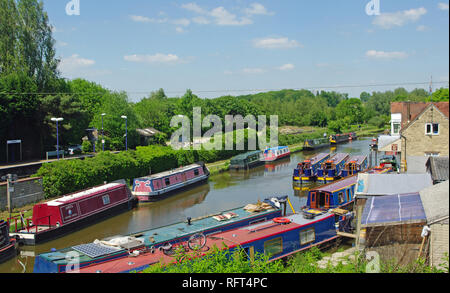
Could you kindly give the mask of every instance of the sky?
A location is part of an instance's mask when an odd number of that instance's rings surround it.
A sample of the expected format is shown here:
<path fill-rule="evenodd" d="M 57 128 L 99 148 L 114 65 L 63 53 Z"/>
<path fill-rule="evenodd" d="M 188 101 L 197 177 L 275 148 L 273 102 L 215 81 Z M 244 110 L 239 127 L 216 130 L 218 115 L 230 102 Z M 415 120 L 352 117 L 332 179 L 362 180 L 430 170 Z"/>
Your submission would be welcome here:
<path fill-rule="evenodd" d="M 82 78 L 98 83 L 111 90 L 126 91 L 133 102 L 162 87 L 168 97 L 182 96 L 187 88 L 200 97 L 209 98 L 225 95 L 238 95 L 270 90 L 288 89 L 333 90 L 358 97 L 361 91 L 381 91 L 402 86 L 409 90 L 417 87 L 427 89 L 432 78 L 433 88 L 448 87 L 449 73 L 449 3 L 444 0 L 349 0 L 342 1 L 264 0 L 199 0 L 195 1 L 145 0 L 44 0 L 44 8 L 48 13 L 56 44 L 57 57 L 61 59 L 59 69 L 65 79 Z"/>

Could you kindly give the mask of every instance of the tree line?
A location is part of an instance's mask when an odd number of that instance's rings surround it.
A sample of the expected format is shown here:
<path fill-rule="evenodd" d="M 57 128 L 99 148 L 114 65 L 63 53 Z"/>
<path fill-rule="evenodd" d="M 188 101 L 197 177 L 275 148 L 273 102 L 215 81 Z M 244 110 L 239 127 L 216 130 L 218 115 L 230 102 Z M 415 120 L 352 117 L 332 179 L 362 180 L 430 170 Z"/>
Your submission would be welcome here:
<path fill-rule="evenodd" d="M 351 97 L 347 94 L 333 91 L 321 91 L 315 94 L 308 90 L 284 90 L 237 96 L 223 96 L 215 98 L 199 98 L 189 89 L 180 97 L 168 97 L 162 89 L 152 92 L 137 102 L 132 102 L 125 92 L 111 91 L 96 83 L 83 79 L 66 80 L 58 70 L 59 60 L 56 56 L 52 28 L 42 2 L 35 0 L 0 0 L 0 128 L 1 146 L 0 161 L 6 161 L 5 145 L 7 140 L 22 139 L 24 160 L 44 157 L 46 151 L 55 150 L 56 140 L 56 126 L 51 117 L 64 117 L 59 129 L 59 139 L 62 147 L 80 143 L 88 128 L 102 129 L 102 112 L 108 114 L 103 117 L 103 125 L 107 150 L 121 150 L 125 148 L 125 124 L 122 115 L 127 116 L 128 148 L 134 148 L 142 143 L 135 129 L 140 128 L 153 127 L 162 132 L 153 139 L 157 143 L 164 143 L 176 129 L 170 126 L 171 118 L 175 115 L 185 115 L 192 118 L 193 107 L 201 107 L 203 116 L 213 114 L 223 119 L 228 115 L 254 115 L 278 115 L 279 125 L 308 126 L 328 127 L 332 132 L 339 132 L 350 125 L 366 123 L 374 125 L 383 125 L 389 121 L 390 102 L 403 100 L 420 101 L 435 101 L 448 100 L 448 88 L 442 88 L 434 92 L 432 97 L 423 88 L 410 91 L 400 88 L 390 91 L 368 93 L 364 92 L 358 97 Z M 98 140 L 97 150 L 101 150 L 101 144 Z"/>

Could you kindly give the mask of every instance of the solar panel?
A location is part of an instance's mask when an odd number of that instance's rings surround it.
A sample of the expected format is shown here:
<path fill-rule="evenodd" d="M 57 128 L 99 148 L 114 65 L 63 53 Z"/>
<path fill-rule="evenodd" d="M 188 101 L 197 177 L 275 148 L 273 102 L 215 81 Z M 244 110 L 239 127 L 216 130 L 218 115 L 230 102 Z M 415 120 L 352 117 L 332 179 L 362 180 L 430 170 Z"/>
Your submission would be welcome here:
<path fill-rule="evenodd" d="M 112 253 L 116 252 L 120 249 L 103 246 L 97 244 L 91 243 L 87 244 L 83 244 L 71 247 L 76 251 L 82 253 L 92 258 L 94 258 L 98 257 Z"/>

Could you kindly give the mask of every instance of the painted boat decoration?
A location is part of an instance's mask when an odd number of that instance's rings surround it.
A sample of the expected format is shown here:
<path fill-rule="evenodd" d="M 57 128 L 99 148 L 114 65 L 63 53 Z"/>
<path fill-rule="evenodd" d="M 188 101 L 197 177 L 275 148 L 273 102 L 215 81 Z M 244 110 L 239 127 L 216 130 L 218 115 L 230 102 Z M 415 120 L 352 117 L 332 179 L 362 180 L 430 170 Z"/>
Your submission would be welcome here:
<path fill-rule="evenodd" d="M 228 249 L 231 251 L 242 248 L 246 253 L 250 260 L 254 257 L 256 253 L 263 253 L 269 256 L 269 261 L 279 259 L 304 250 L 330 242 L 338 238 L 336 226 L 336 215 L 332 213 L 325 213 L 318 215 L 313 219 L 305 217 L 303 214 L 297 214 L 293 214 L 230 230 L 208 235 L 202 234 L 196 234 L 199 240 L 194 247 L 188 242 L 183 242 L 171 246 L 167 245 L 158 250 L 143 253 L 133 258 L 120 259 L 109 262 L 91 266 L 80 269 L 79 273 L 119 273 L 138 272 L 143 270 L 152 265 L 164 265 L 175 263 L 176 259 L 176 249 L 182 249 L 189 251 L 196 249 L 204 253 L 214 246 L 223 249 Z"/>
<path fill-rule="evenodd" d="M 347 142 L 358 139 L 356 133 L 352 132 L 351 133 L 339 134 L 330 135 L 329 142 L 333 145 Z"/>
<path fill-rule="evenodd" d="M 290 152 L 289 147 L 285 146 L 279 146 L 277 147 L 269 148 L 264 150 L 263 155 L 263 161 L 268 162 L 275 161 L 290 156 Z"/>
<path fill-rule="evenodd" d="M 200 232 L 205 235 L 209 235 L 268 220 L 281 216 L 281 205 L 278 203 L 288 196 L 283 197 L 275 197 L 268 199 L 261 203 L 245 205 L 246 206 L 195 219 L 188 218 L 186 221 L 135 233 L 125 236 L 115 236 L 85 244 L 75 246 L 38 255 L 35 259 L 34 270 L 35 273 L 60 273 L 69 271 L 71 267 L 69 261 L 66 257 L 68 253 L 78 255 L 80 269 L 114 261 L 121 259 L 129 260 L 130 256 L 134 256 L 158 250 L 160 247 L 172 245 L 185 241 L 189 241 L 189 239 Z"/>
<path fill-rule="evenodd" d="M 0 220 L 0 264 L 12 258 L 17 255 L 17 246 L 18 244 L 15 237 L 10 237 L 9 232 L 9 223 L 3 220 Z"/>
<path fill-rule="evenodd" d="M 302 183 L 306 182 L 315 181 L 317 176 L 317 172 L 320 167 L 326 160 L 330 158 L 330 155 L 327 153 L 320 153 L 316 155 L 299 163 L 298 164 L 293 173 L 293 181 L 296 183 Z"/>
<path fill-rule="evenodd" d="M 351 156 L 347 161 L 341 173 L 341 177 L 347 177 L 358 173 L 367 169 L 368 167 L 368 160 L 367 156 L 363 155 L 357 155 L 355 156 Z"/>
<path fill-rule="evenodd" d="M 317 181 L 322 183 L 326 183 L 341 178 L 341 173 L 349 156 L 347 153 L 336 153 L 328 160 L 326 160 L 318 170 L 317 173 Z"/>
<path fill-rule="evenodd" d="M 260 165 L 264 164 L 262 151 L 259 150 L 255 150 L 257 151 L 247 152 L 248 153 L 238 155 L 232 158 L 231 159 L 229 168 L 233 170 L 246 169 L 252 168 Z"/>
<path fill-rule="evenodd" d="M 329 139 L 325 137 L 326 138 L 313 139 L 309 140 L 305 140 L 304 144 L 303 145 L 303 150 L 313 150 L 321 148 L 330 146 L 330 141 Z"/>
<path fill-rule="evenodd" d="M 393 171 L 397 172 L 399 169 L 398 163 L 395 157 L 396 156 L 385 156 L 381 158 L 380 157 L 380 161 L 379 168 L 387 169 L 391 169 Z"/>
<path fill-rule="evenodd" d="M 17 217 L 8 220 L 15 220 L 15 230 L 11 235 L 19 238 L 19 242 L 26 245 L 33 245 L 54 239 L 73 232 L 98 221 L 130 209 L 134 206 L 135 200 L 126 184 L 117 182 L 113 182 L 74 193 L 43 203 L 34 205 L 32 218 L 25 220 Z M 21 228 L 17 227 L 20 220 Z"/>
<path fill-rule="evenodd" d="M 349 209 L 354 201 L 355 188 L 357 181 L 357 174 L 341 179 L 319 187 L 311 189 L 308 194 L 306 206 L 302 208 L 303 212 L 309 214 L 319 214 L 335 208 Z"/>
<path fill-rule="evenodd" d="M 160 200 L 174 194 L 184 188 L 205 182 L 209 176 L 209 171 L 203 163 L 197 163 L 186 166 L 145 177 L 135 178 L 133 182 L 132 194 L 137 197 L 139 202 L 151 202 Z"/>

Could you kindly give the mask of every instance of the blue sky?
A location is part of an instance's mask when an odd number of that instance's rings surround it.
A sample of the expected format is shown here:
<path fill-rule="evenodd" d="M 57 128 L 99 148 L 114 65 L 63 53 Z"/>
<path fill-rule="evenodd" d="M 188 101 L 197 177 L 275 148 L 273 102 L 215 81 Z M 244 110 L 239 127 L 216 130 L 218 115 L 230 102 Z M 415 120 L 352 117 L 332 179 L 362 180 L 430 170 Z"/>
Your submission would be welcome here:
<path fill-rule="evenodd" d="M 169 96 L 181 96 L 188 87 L 200 97 L 214 97 L 226 94 L 245 94 L 267 89 L 300 88 L 337 90 L 357 97 L 362 90 L 369 91 L 391 89 L 396 86 L 343 87 L 350 85 L 392 84 L 429 81 L 432 75 L 436 87 L 449 85 L 437 83 L 449 80 L 449 6 L 446 0 L 380 0 L 380 15 L 367 15 L 366 10 L 367 0 L 325 1 L 280 0 L 276 1 L 212 0 L 193 1 L 131 0 L 126 1 L 80 0 L 79 15 L 68 15 L 65 9 L 70 0 L 44 0 L 44 6 L 54 27 L 54 36 L 62 75 L 70 79 L 80 77 L 96 82 L 110 89 L 127 91 L 134 101 L 154 90 L 163 88 Z M 404 85 L 408 89 L 419 87 L 428 89 L 428 85 Z"/>

